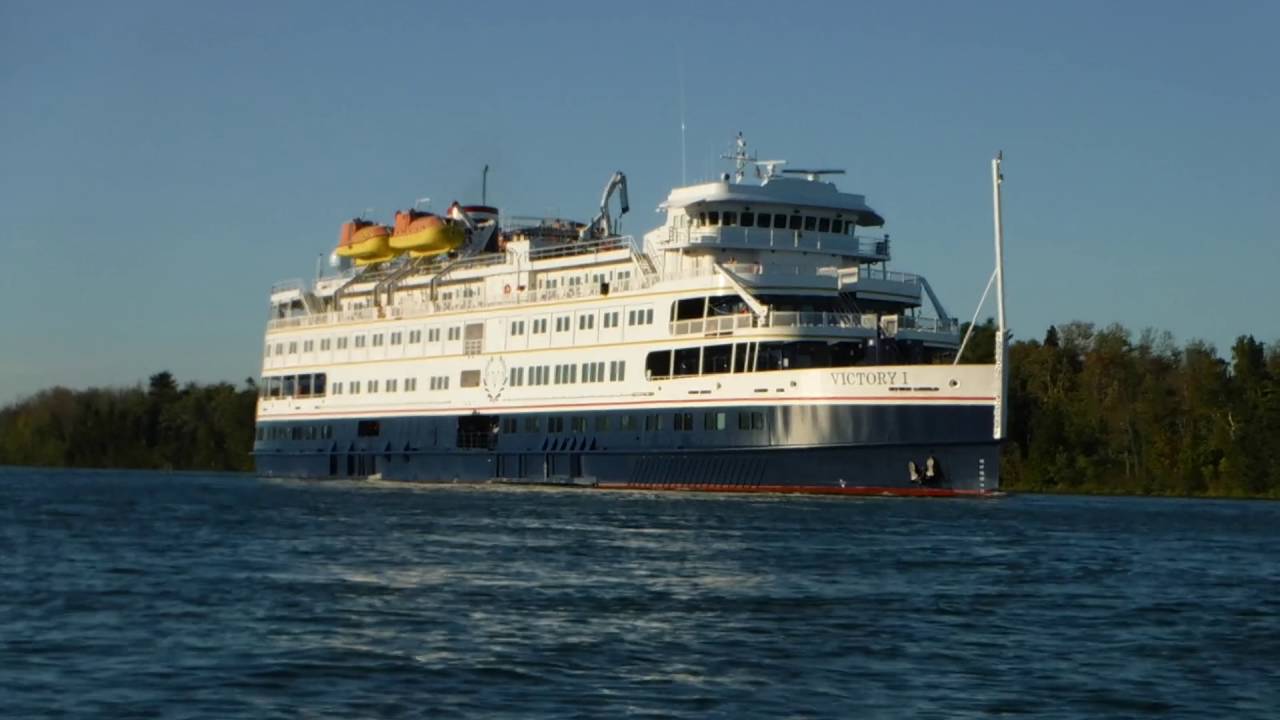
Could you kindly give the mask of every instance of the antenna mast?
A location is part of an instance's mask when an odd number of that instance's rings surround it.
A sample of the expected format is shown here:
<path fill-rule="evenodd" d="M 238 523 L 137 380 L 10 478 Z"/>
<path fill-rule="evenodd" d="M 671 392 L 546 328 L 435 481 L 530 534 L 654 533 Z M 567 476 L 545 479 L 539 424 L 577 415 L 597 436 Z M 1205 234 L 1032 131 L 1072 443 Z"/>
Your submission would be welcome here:
<path fill-rule="evenodd" d="M 482 195 L 481 204 L 487 206 L 487 177 L 489 169 L 489 165 L 485 163 L 482 173 Z"/>
<path fill-rule="evenodd" d="M 747 144 L 740 130 L 735 141 L 734 152 L 732 155 L 722 155 L 723 159 L 733 160 L 735 163 L 735 182 L 741 184 L 745 177 L 745 170 L 748 164 L 756 162 L 756 158 L 747 154 L 746 149 Z"/>
<path fill-rule="evenodd" d="M 687 156 L 686 133 L 686 100 L 684 70 L 684 64 L 682 59 L 680 70 L 680 114 L 681 148 L 682 174 L 681 186 L 687 185 Z"/>

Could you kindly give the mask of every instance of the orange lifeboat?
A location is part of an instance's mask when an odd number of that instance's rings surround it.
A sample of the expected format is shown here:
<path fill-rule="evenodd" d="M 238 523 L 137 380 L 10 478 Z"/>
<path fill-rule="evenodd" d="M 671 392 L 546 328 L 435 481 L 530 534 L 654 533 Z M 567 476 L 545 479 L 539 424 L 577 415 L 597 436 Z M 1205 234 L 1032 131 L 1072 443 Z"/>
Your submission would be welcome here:
<path fill-rule="evenodd" d="M 396 251 L 410 251 L 414 257 L 426 257 L 448 252 L 461 246 L 465 239 L 465 234 L 461 228 L 454 224 L 447 222 L 437 215 L 410 210 L 396 213 L 396 230 L 389 240 L 389 247 Z"/>
<path fill-rule="evenodd" d="M 391 235 L 391 228 L 360 219 L 357 219 L 343 224 L 340 235 L 340 242 L 335 252 L 340 256 L 355 259 L 358 265 L 365 265 L 392 259 L 397 253 L 389 249 L 388 240 Z"/>

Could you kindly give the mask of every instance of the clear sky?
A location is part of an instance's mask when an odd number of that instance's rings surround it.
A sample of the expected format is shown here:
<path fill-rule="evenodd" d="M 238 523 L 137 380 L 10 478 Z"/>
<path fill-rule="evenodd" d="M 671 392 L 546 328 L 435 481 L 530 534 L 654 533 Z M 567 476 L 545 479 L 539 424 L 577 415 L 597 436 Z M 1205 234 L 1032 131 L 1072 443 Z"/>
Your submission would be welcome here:
<path fill-rule="evenodd" d="M 689 180 L 713 176 L 738 129 L 763 157 L 850 170 L 839 182 L 888 217 L 897 268 L 927 275 L 953 315 L 970 316 L 991 268 L 990 156 L 1005 150 L 1008 301 L 1014 335 L 1039 338 L 1049 324 L 1077 319 L 1171 330 L 1179 341 L 1202 337 L 1225 351 L 1238 333 L 1280 341 L 1275 279 L 1280 272 L 1280 80 L 1280 2 L 601 3 L 0 2 L 0 20 L 0 403 L 47 386 L 130 385 L 163 368 L 186 380 L 240 380 L 258 371 L 268 289 L 275 280 L 312 275 L 317 256 L 334 246 L 340 222 L 370 207 L 383 221 L 416 199 L 478 201 L 482 165 L 490 164 L 490 201 L 509 213 L 589 217 L 612 170 L 628 173 L 633 209 L 623 228 L 640 234 L 662 220 L 652 209 L 681 178 L 680 113 L 683 73 Z"/>

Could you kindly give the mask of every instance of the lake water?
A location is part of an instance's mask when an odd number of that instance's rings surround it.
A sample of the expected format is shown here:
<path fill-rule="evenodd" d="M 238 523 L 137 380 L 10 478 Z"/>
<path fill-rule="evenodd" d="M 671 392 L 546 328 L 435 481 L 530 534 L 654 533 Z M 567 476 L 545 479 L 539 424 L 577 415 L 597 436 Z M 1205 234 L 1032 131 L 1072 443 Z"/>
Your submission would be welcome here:
<path fill-rule="evenodd" d="M 0 716 L 18 718 L 57 717 L 680 717 L 1280 717 L 1280 503 L 1015 496 L 991 501 L 706 495 L 266 480 L 251 476 L 9 469 L 0 469 Z"/>

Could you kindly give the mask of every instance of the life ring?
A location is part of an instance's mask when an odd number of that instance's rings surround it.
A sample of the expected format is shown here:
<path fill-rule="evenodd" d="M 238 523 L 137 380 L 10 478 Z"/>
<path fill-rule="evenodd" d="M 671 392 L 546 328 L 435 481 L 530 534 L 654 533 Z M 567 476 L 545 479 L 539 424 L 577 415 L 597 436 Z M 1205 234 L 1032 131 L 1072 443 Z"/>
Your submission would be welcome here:
<path fill-rule="evenodd" d="M 510 294 L 511 290 L 511 286 L 510 284 L 506 284 L 505 286 L 504 284 L 504 294 Z"/>

